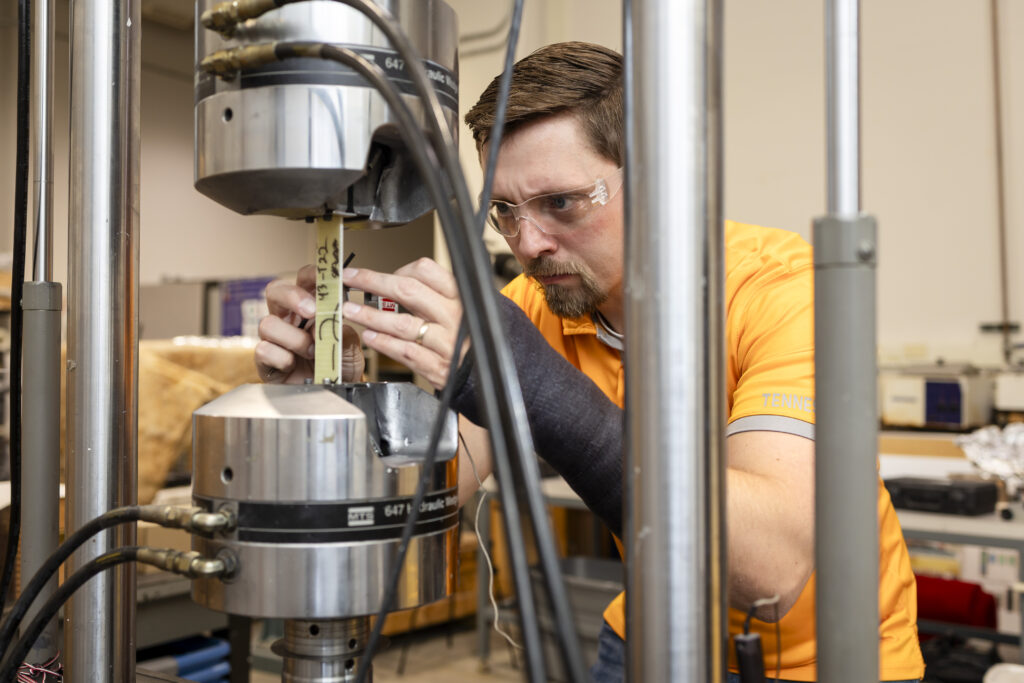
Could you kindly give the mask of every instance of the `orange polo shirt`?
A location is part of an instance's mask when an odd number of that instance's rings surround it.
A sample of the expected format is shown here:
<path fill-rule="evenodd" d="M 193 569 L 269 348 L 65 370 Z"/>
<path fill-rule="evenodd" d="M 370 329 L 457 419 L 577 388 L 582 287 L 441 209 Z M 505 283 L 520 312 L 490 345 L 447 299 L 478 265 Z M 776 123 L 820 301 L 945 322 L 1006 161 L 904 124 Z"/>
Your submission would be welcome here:
<path fill-rule="evenodd" d="M 813 259 L 810 246 L 795 233 L 727 221 L 725 238 L 728 435 L 745 431 L 777 431 L 814 439 Z M 878 507 L 880 531 L 880 680 L 916 679 L 923 676 L 924 666 L 918 643 L 916 621 L 916 587 L 902 533 L 886 490 L 879 479 Z M 596 383 L 612 401 L 624 405 L 624 377 L 621 353 L 599 339 L 597 326 L 589 318 L 563 319 L 549 311 L 539 285 L 521 275 L 504 288 L 503 293 L 517 303 L 559 353 Z M 793 607 L 779 623 L 781 638 L 781 679 L 812 682 L 816 677 L 814 582 L 813 574 Z M 754 621 L 751 628 L 761 634 L 766 671 L 776 671 L 776 625 Z M 609 605 L 603 616 L 616 633 L 625 638 L 624 592 Z M 730 608 L 730 634 L 741 632 L 744 613 Z"/>

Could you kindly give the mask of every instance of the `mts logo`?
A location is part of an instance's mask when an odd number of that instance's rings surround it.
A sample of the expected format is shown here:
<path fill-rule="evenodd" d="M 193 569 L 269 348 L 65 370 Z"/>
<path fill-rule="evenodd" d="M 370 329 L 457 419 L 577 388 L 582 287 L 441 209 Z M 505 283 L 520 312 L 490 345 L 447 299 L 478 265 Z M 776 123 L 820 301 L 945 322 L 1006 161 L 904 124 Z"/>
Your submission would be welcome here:
<path fill-rule="evenodd" d="M 357 526 L 366 526 L 374 524 L 374 508 L 369 506 L 363 507 L 353 507 L 348 509 L 348 526 L 352 527 Z"/>

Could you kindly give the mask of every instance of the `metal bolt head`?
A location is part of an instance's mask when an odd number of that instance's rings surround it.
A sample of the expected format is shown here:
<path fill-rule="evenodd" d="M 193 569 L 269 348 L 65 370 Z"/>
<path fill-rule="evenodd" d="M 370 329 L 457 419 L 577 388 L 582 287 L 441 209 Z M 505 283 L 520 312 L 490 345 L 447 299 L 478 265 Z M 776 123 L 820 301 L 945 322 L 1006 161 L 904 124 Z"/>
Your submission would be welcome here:
<path fill-rule="evenodd" d="M 863 262 L 871 261 L 875 255 L 875 246 L 873 242 L 866 240 L 862 240 L 857 249 L 857 258 Z"/>

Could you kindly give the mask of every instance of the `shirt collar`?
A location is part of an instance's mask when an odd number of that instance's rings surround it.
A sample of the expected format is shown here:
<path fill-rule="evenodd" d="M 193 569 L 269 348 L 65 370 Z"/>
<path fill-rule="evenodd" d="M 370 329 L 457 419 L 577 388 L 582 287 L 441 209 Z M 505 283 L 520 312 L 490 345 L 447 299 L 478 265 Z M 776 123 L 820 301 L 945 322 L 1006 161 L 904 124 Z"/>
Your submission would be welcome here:
<path fill-rule="evenodd" d="M 562 318 L 562 327 L 564 336 L 583 335 L 595 335 L 600 342 L 613 349 L 622 352 L 624 348 L 622 335 L 615 333 L 607 324 L 599 313 L 595 312 L 589 316 L 583 316 L 575 318 Z"/>

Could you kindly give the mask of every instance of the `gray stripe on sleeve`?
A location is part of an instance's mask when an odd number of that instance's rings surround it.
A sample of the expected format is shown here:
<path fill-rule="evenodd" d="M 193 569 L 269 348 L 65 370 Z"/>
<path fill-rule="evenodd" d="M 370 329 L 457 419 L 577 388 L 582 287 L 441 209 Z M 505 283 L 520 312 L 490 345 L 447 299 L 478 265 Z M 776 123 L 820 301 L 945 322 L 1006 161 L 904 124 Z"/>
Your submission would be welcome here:
<path fill-rule="evenodd" d="M 794 418 L 774 415 L 754 415 L 737 419 L 728 425 L 726 429 L 726 436 L 749 431 L 767 431 L 791 434 L 813 440 L 815 436 L 815 428 L 814 424 Z"/>

